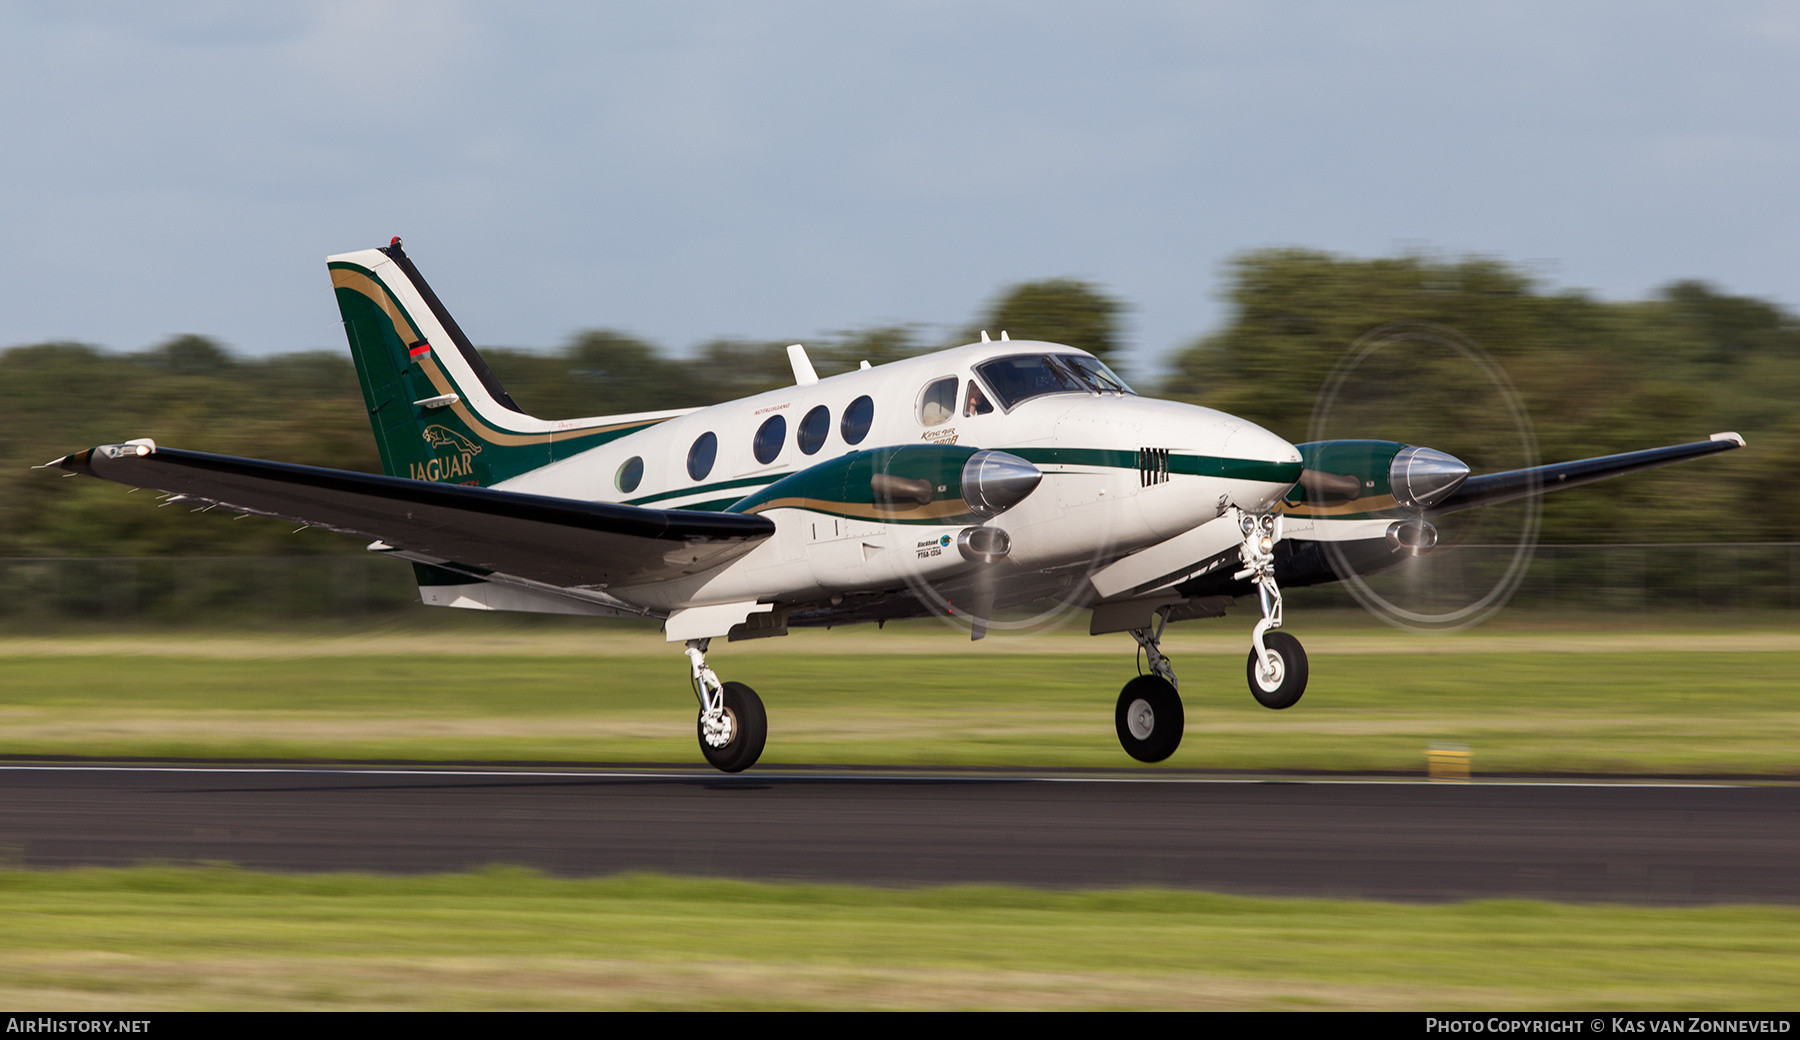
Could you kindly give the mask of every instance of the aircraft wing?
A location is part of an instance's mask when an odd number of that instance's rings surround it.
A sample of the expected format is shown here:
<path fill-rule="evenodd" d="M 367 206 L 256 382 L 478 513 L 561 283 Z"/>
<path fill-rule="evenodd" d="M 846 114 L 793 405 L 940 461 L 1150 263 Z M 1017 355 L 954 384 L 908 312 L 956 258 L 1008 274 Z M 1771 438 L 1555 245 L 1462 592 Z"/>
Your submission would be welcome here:
<path fill-rule="evenodd" d="M 1468 478 L 1451 494 L 1427 511 L 1434 515 L 1495 504 L 1546 492 L 1567 488 L 1745 446 L 1743 438 L 1735 433 L 1719 433 L 1704 441 L 1553 464 Z"/>
<path fill-rule="evenodd" d="M 564 587 L 596 587 L 654 582 L 710 570 L 748 551 L 775 531 L 773 523 L 761 516 L 657 509 L 551 497 L 155 447 L 147 441 L 97 447 L 58 459 L 52 466 L 133 486 L 174 493 L 180 501 L 204 503 L 377 539 L 396 549 L 416 553 L 484 572 L 495 572 Z"/>

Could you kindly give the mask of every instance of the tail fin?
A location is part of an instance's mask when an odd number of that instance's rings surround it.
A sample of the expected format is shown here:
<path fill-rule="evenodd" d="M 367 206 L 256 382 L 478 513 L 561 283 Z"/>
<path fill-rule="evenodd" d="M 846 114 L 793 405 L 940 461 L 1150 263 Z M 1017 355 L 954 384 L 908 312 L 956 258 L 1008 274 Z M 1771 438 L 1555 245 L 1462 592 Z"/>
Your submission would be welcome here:
<path fill-rule="evenodd" d="M 665 412 L 550 422 L 527 415 L 516 404 L 414 266 L 396 236 L 388 247 L 327 257 L 329 272 L 386 474 L 416 479 L 489 486 L 681 413 Z"/>

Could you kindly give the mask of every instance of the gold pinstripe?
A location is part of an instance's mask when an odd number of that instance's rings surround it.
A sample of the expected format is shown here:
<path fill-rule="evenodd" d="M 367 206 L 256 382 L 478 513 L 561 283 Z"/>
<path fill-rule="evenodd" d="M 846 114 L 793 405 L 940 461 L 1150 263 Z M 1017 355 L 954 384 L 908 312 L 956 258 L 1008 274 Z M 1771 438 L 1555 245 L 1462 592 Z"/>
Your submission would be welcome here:
<path fill-rule="evenodd" d="M 801 497 L 771 499 L 744 512 L 757 513 L 775 508 L 801 508 L 868 519 L 887 520 L 938 519 L 967 515 L 970 511 L 968 505 L 960 499 L 949 499 L 913 509 L 895 510 L 872 504 L 839 502 Z"/>
<path fill-rule="evenodd" d="M 1392 494 L 1360 498 L 1330 506 L 1286 501 L 1282 502 L 1282 512 L 1288 515 L 1319 517 L 1342 516 L 1397 509 L 1397 502 Z"/>
<path fill-rule="evenodd" d="M 415 333 L 407 316 L 384 286 L 368 275 L 358 271 L 334 267 L 329 271 L 334 288 L 346 288 L 365 296 L 388 316 L 401 342 L 409 346 L 413 345 Z"/>
<path fill-rule="evenodd" d="M 666 420 L 644 420 L 536 434 L 513 433 L 500 431 L 485 423 L 458 396 L 459 400 L 451 406 L 453 412 L 480 438 L 495 445 L 520 446 L 552 443 L 560 435 L 564 441 L 622 429 L 647 427 Z M 367 274 L 343 268 L 331 268 L 330 272 L 333 288 L 345 288 L 365 296 L 388 316 L 400 341 L 410 347 L 415 345 L 415 332 L 407 315 L 384 285 Z M 432 354 L 419 360 L 422 371 L 440 394 L 456 393 L 455 388 Z"/>

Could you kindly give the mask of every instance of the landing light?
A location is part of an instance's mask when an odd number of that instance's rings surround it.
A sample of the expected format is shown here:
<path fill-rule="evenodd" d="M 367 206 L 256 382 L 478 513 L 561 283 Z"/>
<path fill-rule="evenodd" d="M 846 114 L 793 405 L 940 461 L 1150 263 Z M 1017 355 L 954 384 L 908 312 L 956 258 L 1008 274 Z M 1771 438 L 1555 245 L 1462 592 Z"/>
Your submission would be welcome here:
<path fill-rule="evenodd" d="M 145 457 L 155 453 L 156 447 L 154 441 L 148 438 L 138 438 L 118 444 L 99 446 L 93 450 L 103 458 L 117 459 L 135 456 Z"/>
<path fill-rule="evenodd" d="M 958 549 L 965 559 L 986 563 L 992 563 L 1005 557 L 1010 552 L 1010 536 L 1002 529 L 986 527 L 965 528 L 957 538 Z"/>
<path fill-rule="evenodd" d="M 1438 532 L 1432 524 L 1422 520 L 1395 521 L 1386 530 L 1386 538 L 1391 550 L 1402 552 L 1415 557 L 1422 556 L 1429 552 L 1436 546 L 1438 539 Z"/>

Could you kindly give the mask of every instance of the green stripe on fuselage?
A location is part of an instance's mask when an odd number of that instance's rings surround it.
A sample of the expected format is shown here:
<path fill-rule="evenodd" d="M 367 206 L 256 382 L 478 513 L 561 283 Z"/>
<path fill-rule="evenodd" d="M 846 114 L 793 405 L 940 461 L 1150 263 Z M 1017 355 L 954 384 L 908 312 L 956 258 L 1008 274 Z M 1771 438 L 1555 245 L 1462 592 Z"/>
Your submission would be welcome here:
<path fill-rule="evenodd" d="M 1039 466 L 1054 465 L 1071 465 L 1104 468 L 1129 468 L 1134 469 L 1138 467 L 1138 453 L 1133 451 L 1102 449 L 1032 447 L 1000 449 Z"/>
<path fill-rule="evenodd" d="M 625 504 L 642 506 L 675 498 L 739 488 L 754 488 L 766 485 L 788 475 L 787 473 L 769 473 L 757 476 L 693 486 L 625 500 Z M 734 504 L 741 496 L 726 500 L 726 505 Z M 695 508 L 690 505 L 676 508 Z"/>
<path fill-rule="evenodd" d="M 1300 462 L 1284 463 L 1171 453 L 1168 470 L 1173 474 L 1215 477 L 1283 484 L 1290 484 L 1297 480 L 1303 467 Z M 1039 466 L 1055 465 L 1134 469 L 1139 468 L 1139 457 L 1136 451 L 1103 449 L 1061 448 L 1018 448 L 1005 450 Z"/>
<path fill-rule="evenodd" d="M 676 510 L 689 511 L 702 511 L 711 512 L 728 510 L 742 499 L 734 498 L 716 499 L 703 502 L 687 504 L 671 507 Z"/>
<path fill-rule="evenodd" d="M 773 484 L 825 467 L 836 470 L 837 458 L 803 470 L 708 483 L 624 500 L 625 504 L 641 506 L 732 489 L 746 489 L 742 497 L 716 499 L 667 507 L 684 510 L 715 511 L 753 507 Z M 1169 468 L 1172 473 L 1289 484 L 1298 479 L 1301 465 L 1194 455 L 1171 455 Z M 1080 466 L 1098 468 L 1138 469 L 1138 452 L 1110 449 L 1057 448 L 1002 449 L 1040 466 Z M 842 476 L 835 473 L 828 478 L 788 483 L 782 496 L 802 496 L 820 503 L 838 502 L 846 506 L 863 506 L 873 500 L 861 493 L 845 497 Z M 973 450 L 966 448 L 952 449 L 945 461 L 959 466 Z M 853 518 L 863 516 L 865 510 L 836 511 L 826 507 L 814 511 Z M 937 480 L 950 481 L 948 470 L 940 473 L 934 465 L 932 475 Z M 892 522 L 937 523 L 937 519 L 912 521 L 896 518 Z M 893 449 L 872 449 L 879 453 Z"/>

